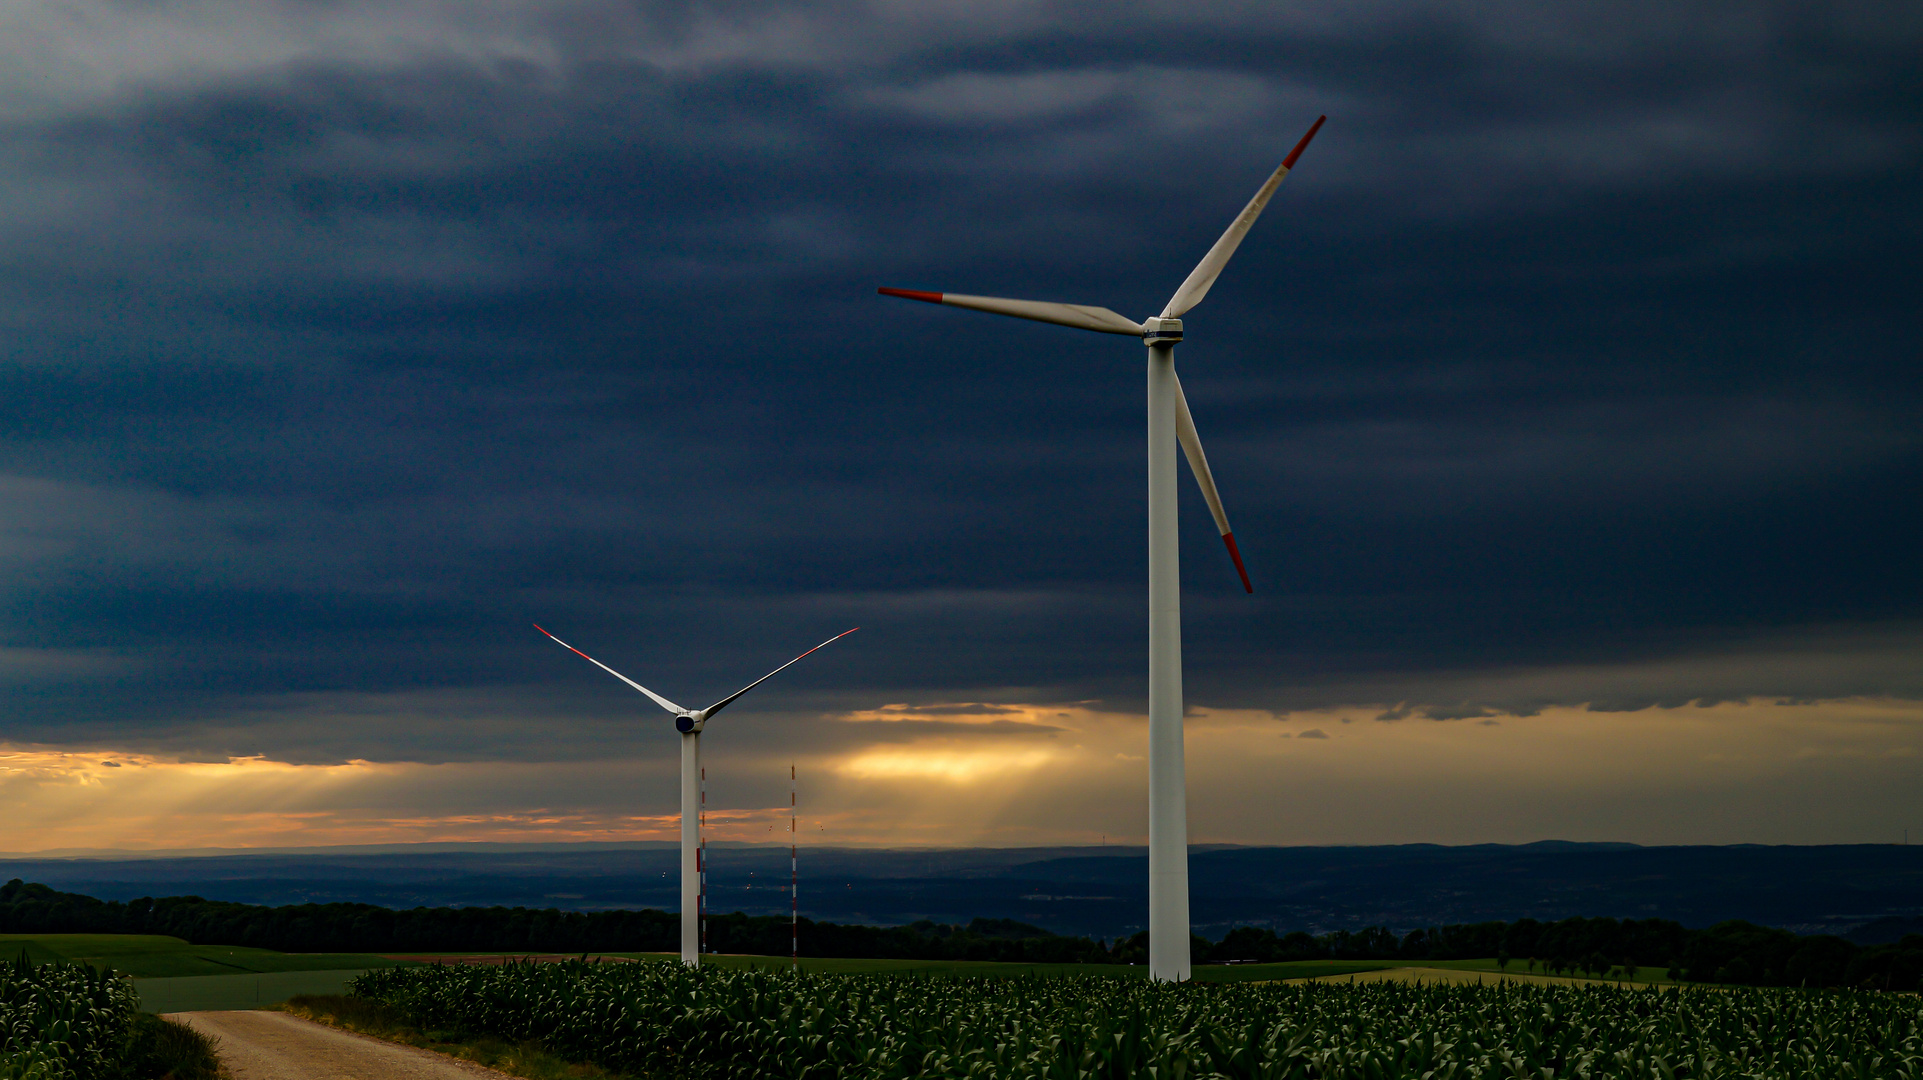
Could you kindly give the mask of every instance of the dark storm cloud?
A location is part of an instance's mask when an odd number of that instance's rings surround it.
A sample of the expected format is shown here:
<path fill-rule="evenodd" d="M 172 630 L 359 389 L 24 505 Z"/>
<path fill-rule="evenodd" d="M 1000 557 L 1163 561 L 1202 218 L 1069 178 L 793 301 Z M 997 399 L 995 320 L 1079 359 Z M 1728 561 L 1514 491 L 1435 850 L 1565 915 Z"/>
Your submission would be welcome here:
<path fill-rule="evenodd" d="M 520 4 L 487 9 L 266 3 L 227 10 L 101 6 L 97 33 L 37 8 L 14 15 L 0 117 L 0 661 L 13 737 L 175 736 L 204 752 L 435 758 L 564 752 L 515 732 L 534 714 L 606 716 L 621 688 L 532 632 L 541 624 L 675 700 L 713 700 L 832 632 L 866 628 L 763 690 L 770 711 L 962 700 L 1131 700 L 1143 665 L 1140 357 L 1126 341 L 879 300 L 875 284 L 1052 298 L 1152 312 L 1315 115 L 1332 119 L 1191 325 L 1184 379 L 1259 592 L 1243 598 L 1192 493 L 1185 494 L 1189 694 L 1201 703 L 1282 707 L 1358 702 L 1434 718 L 1752 696 L 1914 695 L 1918 590 L 1918 225 L 1923 23 L 1911 5 L 1249 6 Z M 313 717 L 353 697 L 324 735 Z M 599 720 L 563 725 L 591 747 Z"/>

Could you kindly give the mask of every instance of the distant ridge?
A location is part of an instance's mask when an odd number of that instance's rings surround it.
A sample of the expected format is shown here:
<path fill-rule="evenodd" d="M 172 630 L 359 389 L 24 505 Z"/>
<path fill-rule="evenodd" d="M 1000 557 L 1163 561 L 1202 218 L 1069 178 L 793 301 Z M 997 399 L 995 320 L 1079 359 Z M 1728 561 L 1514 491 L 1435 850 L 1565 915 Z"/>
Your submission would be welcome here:
<path fill-rule="evenodd" d="M 1895 943 L 1910 935 L 1923 935 L 1923 917 L 1885 917 L 1871 921 L 1843 935 L 1854 944 L 1869 946 Z"/>
<path fill-rule="evenodd" d="M 1478 845 L 1493 847 L 1513 846 L 1525 850 L 1570 850 L 1577 849 L 1600 850 L 1637 850 L 1646 846 L 1624 842 L 1588 842 L 1553 840 L 1536 841 L 1520 845 Z"/>
<path fill-rule="evenodd" d="M 1192 908 L 1199 931 L 1215 936 L 1242 925 L 1321 933 L 1381 926 L 1397 929 L 1525 918 L 1553 921 L 1571 917 L 1661 918 L 1700 928 L 1734 917 L 1803 933 L 1882 934 L 1923 915 L 1923 845 L 1656 846 L 1554 840 L 1523 844 L 1288 847 L 1196 846 L 1192 851 Z M 515 906 L 586 911 L 676 907 L 678 870 L 674 845 L 664 843 L 366 845 L 317 849 L 229 850 L 187 857 L 154 853 L 0 857 L 0 880 L 16 877 L 107 899 L 188 894 L 261 905 L 359 901 L 386 907 Z M 1058 933 L 1109 938 L 1135 932 L 1145 922 L 1145 850 L 1138 846 L 889 849 L 803 846 L 800 859 L 802 914 L 832 922 L 898 926 L 924 919 L 960 925 L 978 917 L 1013 919 Z M 710 850 L 711 908 L 780 915 L 787 912 L 788 848 L 779 844 L 713 844 Z"/>

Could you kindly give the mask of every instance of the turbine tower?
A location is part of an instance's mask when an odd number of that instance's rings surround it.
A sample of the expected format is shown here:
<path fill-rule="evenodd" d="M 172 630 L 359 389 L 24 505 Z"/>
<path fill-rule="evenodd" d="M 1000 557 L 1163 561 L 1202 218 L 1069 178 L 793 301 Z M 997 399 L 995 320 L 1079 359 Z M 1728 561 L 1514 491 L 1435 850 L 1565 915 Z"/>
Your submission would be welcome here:
<path fill-rule="evenodd" d="M 858 627 L 834 636 L 705 709 L 687 710 L 610 668 L 535 624 L 537 630 L 632 687 L 675 716 L 675 726 L 681 735 L 680 815 L 681 847 L 680 883 L 681 887 L 681 963 L 690 967 L 698 966 L 701 946 L 700 922 L 705 891 L 705 868 L 702 864 L 700 827 L 702 779 L 699 739 L 707 721 L 726 706 L 776 674 L 823 647 L 856 631 Z"/>
<path fill-rule="evenodd" d="M 1138 337 L 1147 345 L 1149 609 L 1149 754 L 1150 978 L 1160 981 L 1183 981 L 1191 975 L 1178 548 L 1174 446 L 1180 444 L 1247 592 L 1253 592 L 1174 369 L 1174 348 L 1183 338 L 1182 316 L 1201 301 L 1326 117 L 1319 118 L 1201 260 L 1158 316 L 1139 323 L 1103 307 L 885 288 L 881 294 L 1095 331 Z"/>

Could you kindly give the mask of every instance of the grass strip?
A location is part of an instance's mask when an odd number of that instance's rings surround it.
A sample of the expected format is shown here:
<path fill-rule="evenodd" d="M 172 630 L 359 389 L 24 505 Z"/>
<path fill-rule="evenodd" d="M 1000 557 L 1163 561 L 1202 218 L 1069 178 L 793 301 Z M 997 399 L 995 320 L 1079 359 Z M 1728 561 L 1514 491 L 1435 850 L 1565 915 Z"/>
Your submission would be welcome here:
<path fill-rule="evenodd" d="M 125 1060 L 125 1075 L 133 1080 L 227 1080 L 211 1039 L 189 1027 L 150 1013 L 138 1013 L 133 1020 Z"/>
<path fill-rule="evenodd" d="M 346 995 L 297 995 L 278 1006 L 284 1012 L 333 1027 L 466 1060 L 528 1080 L 624 1080 L 622 1075 L 588 1062 L 572 1062 L 549 1051 L 538 1041 L 511 1042 L 491 1035 L 463 1031 L 423 1030 L 408 1022 L 397 1008 Z M 194 1080 L 183 1076 L 175 1080 Z"/>

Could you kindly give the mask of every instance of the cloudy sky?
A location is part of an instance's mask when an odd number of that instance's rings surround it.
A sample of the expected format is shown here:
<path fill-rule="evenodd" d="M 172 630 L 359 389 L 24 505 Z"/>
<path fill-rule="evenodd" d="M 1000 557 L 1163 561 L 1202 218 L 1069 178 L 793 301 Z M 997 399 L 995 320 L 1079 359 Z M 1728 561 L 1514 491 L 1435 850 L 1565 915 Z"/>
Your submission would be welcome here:
<path fill-rule="evenodd" d="M 1182 480 L 1192 823 L 1198 842 L 1887 841 L 1923 824 L 1923 304 L 1923 10 L 1912 3 L 957 3 L 653 3 L 610 0 L 8 0 L 0 5 L 0 808 L 7 850 L 436 840 L 665 838 L 673 825 L 675 744 L 665 713 L 532 630 L 539 623 L 672 699 L 703 705 L 849 625 L 864 628 L 734 705 L 704 740 L 721 835 L 753 840 L 785 809 L 791 759 L 814 835 L 844 843 L 1053 843 L 1143 836 L 1146 652 L 1142 352 L 1130 341 L 879 298 L 876 285 L 1063 300 L 1151 315 L 1316 115 L 1330 119 L 1188 328 L 1183 378 L 1257 591 L 1243 595 L 1197 494 Z"/>

